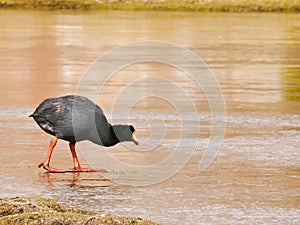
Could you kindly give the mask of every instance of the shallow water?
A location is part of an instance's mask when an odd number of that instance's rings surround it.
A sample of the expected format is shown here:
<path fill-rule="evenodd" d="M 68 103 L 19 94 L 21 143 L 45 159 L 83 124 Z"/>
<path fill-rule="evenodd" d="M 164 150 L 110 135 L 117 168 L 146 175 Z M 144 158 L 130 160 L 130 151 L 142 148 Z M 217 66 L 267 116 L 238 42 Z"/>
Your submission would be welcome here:
<path fill-rule="evenodd" d="M 49 197 L 71 206 L 118 214 L 139 216 L 166 224 L 300 224 L 299 193 L 300 98 L 300 19 L 298 14 L 206 14 L 183 12 L 67 12 L 0 11 L 1 34 L 0 53 L 1 87 L 0 92 L 0 169 L 0 196 L 33 195 Z M 87 142 L 78 143 L 82 165 L 88 166 L 86 161 L 113 170 L 110 174 L 49 174 L 37 168 L 37 164 L 43 160 L 51 137 L 43 132 L 28 116 L 43 99 L 54 96 L 78 93 L 81 87 L 86 96 L 100 96 L 97 100 L 110 120 L 116 123 L 133 123 L 136 127 L 140 145 L 118 145 L 106 150 Z M 225 137 L 215 160 L 205 171 L 199 171 L 199 164 L 210 140 L 212 121 L 211 103 L 207 99 L 205 94 L 186 73 L 166 64 L 145 62 L 128 66 L 117 72 L 100 87 L 98 80 L 92 80 L 82 85 L 80 81 L 89 68 L 100 56 L 121 45 L 146 40 L 159 40 L 175 43 L 191 50 L 205 61 L 215 76 L 224 95 L 226 110 L 226 130 Z M 109 157 L 128 165 L 148 167 L 169 158 L 176 153 L 195 147 L 195 151 L 186 152 L 191 157 L 182 169 L 172 177 L 148 186 L 129 186 L 121 183 L 128 181 L 138 184 L 139 168 L 126 170 L 109 165 Z M 62 168 L 73 166 L 67 143 L 60 141 L 55 149 L 52 161 L 53 166 Z M 157 171 L 149 172 L 142 176 L 148 181 L 155 178 Z M 107 178 L 120 174 L 123 180 L 116 183 Z M 188 106 L 187 102 L 191 103 L 197 114 L 196 118 Z M 169 165 L 168 170 L 180 163 L 180 159 Z M 179 149 L 175 150 L 180 140 L 185 141 Z M 133 102 L 134 96 L 140 96 L 139 101 Z M 170 89 L 165 81 L 173 85 Z M 158 48 L 158 54 L 164 53 Z M 212 91 L 213 97 L 218 92 Z"/>

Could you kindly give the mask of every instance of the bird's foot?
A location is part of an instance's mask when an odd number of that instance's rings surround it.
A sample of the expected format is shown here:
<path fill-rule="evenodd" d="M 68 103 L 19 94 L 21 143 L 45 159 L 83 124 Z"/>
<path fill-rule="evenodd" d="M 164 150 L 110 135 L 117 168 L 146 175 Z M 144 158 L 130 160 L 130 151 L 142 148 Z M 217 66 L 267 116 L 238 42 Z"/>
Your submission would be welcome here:
<path fill-rule="evenodd" d="M 72 172 L 65 169 L 57 169 L 52 167 L 51 168 L 49 164 L 42 162 L 38 165 L 39 168 L 42 167 L 46 170 L 51 173 L 59 173 Z"/>
<path fill-rule="evenodd" d="M 107 172 L 107 170 L 105 169 L 99 169 L 87 168 L 77 167 L 73 167 L 69 169 L 69 172 Z"/>
<path fill-rule="evenodd" d="M 74 167 L 67 169 L 58 169 L 51 167 L 50 166 L 50 165 L 44 162 L 41 162 L 38 166 L 39 168 L 42 167 L 46 170 L 51 173 L 60 173 L 77 172 L 108 172 L 108 170 L 104 169 L 100 169 L 86 168 L 78 167 Z"/>

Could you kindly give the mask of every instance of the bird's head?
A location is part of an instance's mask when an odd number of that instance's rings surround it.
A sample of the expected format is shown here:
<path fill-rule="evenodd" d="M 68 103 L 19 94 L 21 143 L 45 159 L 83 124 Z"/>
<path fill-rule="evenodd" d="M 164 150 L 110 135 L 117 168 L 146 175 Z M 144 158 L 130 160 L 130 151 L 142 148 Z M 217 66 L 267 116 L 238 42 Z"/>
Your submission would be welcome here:
<path fill-rule="evenodd" d="M 113 126 L 113 130 L 115 134 L 115 135 L 120 142 L 129 141 L 131 141 L 134 142 L 137 146 L 139 143 L 136 138 L 136 131 L 134 127 L 135 126 L 129 125 L 115 125 Z"/>

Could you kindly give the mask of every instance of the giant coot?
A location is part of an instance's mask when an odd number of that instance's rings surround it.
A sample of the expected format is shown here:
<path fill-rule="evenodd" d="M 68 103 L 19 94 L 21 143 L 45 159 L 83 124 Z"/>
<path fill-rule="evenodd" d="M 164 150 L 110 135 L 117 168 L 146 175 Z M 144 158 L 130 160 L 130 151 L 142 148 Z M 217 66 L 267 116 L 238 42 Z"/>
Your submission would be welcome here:
<path fill-rule="evenodd" d="M 87 140 L 99 145 L 106 146 L 112 146 L 120 142 L 131 141 L 138 145 L 138 143 L 135 137 L 135 128 L 131 125 L 111 125 L 107 120 L 101 108 L 86 97 L 75 95 L 69 95 L 55 98 L 50 98 L 43 101 L 29 117 L 33 117 L 36 122 L 45 132 L 54 136 L 50 143 L 49 149 L 45 161 L 39 164 L 39 167 L 44 166 L 42 167 L 50 172 L 95 172 L 100 170 L 89 168 L 81 168 L 75 149 L 75 143 L 80 141 Z M 74 164 L 74 167 L 69 169 L 57 169 L 50 167 L 50 161 L 53 150 L 59 138 L 60 139 L 68 141 Z"/>

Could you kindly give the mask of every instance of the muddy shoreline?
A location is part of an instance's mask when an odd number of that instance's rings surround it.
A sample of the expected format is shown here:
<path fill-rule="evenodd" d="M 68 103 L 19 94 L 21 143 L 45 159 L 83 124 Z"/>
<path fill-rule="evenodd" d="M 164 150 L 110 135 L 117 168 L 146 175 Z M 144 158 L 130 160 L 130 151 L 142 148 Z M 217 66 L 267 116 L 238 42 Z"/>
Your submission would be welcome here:
<path fill-rule="evenodd" d="M 284 0 L 280 1 L 264 0 L 249 1 L 247 0 L 238 0 L 234 1 L 230 0 L 215 0 L 209 1 L 205 0 L 197 1 L 189 0 L 185 1 L 175 0 L 112 0 L 87 0 L 83 1 L 73 0 L 62 0 L 58 1 L 48 0 L 8 0 L 0 2 L 0 8 L 5 9 L 14 9 L 47 10 L 146 10 L 169 11 L 189 11 L 212 12 L 300 12 L 300 0 L 292 1 Z"/>

